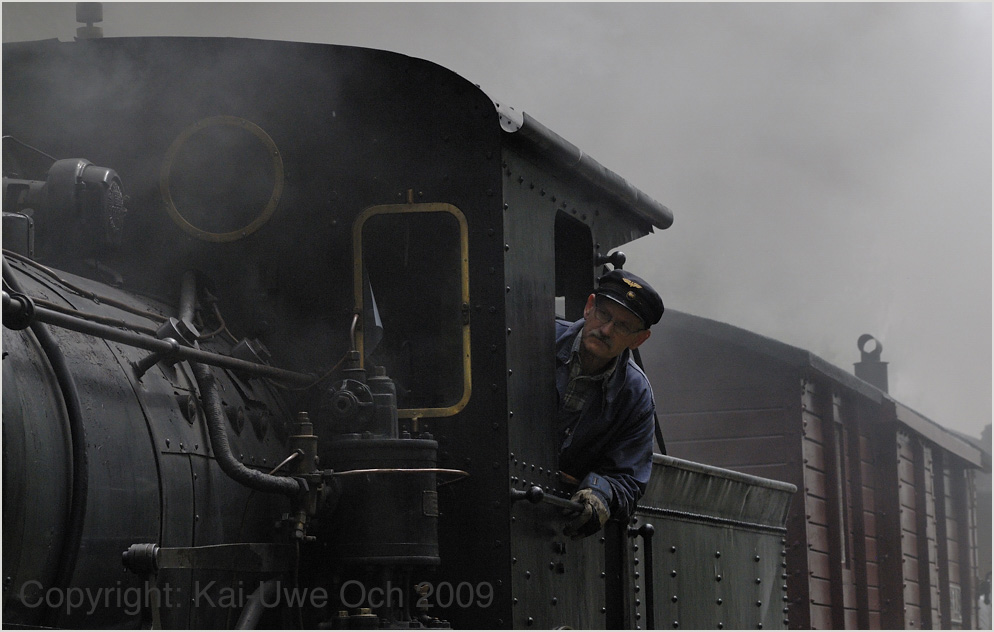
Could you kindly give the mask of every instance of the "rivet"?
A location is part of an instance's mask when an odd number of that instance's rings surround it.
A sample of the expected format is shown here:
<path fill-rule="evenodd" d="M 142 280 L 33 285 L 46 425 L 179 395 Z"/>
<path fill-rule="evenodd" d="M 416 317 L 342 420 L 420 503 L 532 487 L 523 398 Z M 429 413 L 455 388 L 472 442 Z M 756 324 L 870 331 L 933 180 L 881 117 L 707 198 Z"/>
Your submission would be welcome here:
<path fill-rule="evenodd" d="M 674 604 L 675 603 L 678 601 L 678 597 L 677 595 L 673 595 L 671 598 L 671 600 Z"/>
<path fill-rule="evenodd" d="M 715 558 L 720 558 L 721 556 L 721 555 L 720 551 L 716 551 L 715 554 Z"/>
<path fill-rule="evenodd" d="M 716 604 L 720 606 L 723 602 L 722 598 L 718 598 L 716 601 Z"/>
<path fill-rule="evenodd" d="M 675 577 L 677 576 L 677 572 L 675 569 L 671 571 L 671 577 Z"/>
<path fill-rule="evenodd" d="M 757 600 L 756 605 L 757 607 L 761 607 L 762 606 L 762 602 L 761 600 Z"/>
<path fill-rule="evenodd" d="M 716 576 L 716 582 L 720 582 L 722 578 L 723 577 L 719 574 L 717 575 Z"/>

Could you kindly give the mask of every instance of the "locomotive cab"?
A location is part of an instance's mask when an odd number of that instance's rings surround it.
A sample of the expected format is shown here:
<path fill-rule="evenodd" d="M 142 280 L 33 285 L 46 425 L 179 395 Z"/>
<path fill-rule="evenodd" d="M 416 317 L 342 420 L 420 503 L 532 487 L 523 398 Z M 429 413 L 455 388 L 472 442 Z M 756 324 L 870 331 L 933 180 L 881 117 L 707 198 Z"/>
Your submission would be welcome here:
<path fill-rule="evenodd" d="M 762 507 L 701 507 L 720 514 L 707 542 L 734 542 L 740 550 L 778 549 L 791 486 L 699 468 L 660 455 L 651 493 L 631 524 L 610 523 L 604 535 L 573 542 L 561 533 L 572 485 L 560 479 L 554 426 L 554 315 L 578 318 L 600 268 L 625 262 L 615 248 L 673 222 L 670 211 L 524 113 L 491 101 L 479 88 L 436 64 L 392 53 L 340 46 L 209 38 L 110 39 L 4 44 L 4 528 L 4 624 L 82 627 L 557 627 L 633 627 L 665 617 L 703 626 L 713 612 L 648 598 L 663 567 L 646 556 L 667 521 L 692 522 L 686 505 L 667 514 L 665 496 L 677 485 L 748 488 Z M 744 574 L 780 575 L 779 559 L 773 554 Z M 780 611 L 762 609 L 759 623 L 780 628 Z M 754 517 L 747 537 L 734 530 L 735 520 Z M 724 625 L 755 624 L 752 609 Z M 695 532 L 672 528 L 687 543 Z"/>

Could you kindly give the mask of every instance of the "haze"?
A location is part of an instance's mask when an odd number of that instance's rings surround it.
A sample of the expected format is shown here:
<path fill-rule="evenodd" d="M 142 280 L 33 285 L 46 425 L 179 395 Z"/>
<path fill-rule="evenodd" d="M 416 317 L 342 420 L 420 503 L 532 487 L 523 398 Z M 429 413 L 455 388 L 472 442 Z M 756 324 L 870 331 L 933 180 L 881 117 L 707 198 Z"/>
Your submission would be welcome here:
<path fill-rule="evenodd" d="M 881 4 L 531 3 L 104 3 L 105 37 L 169 35 L 244 37 L 342 44 L 387 49 L 440 63 L 479 85 L 491 96 L 528 113 L 674 211 L 675 225 L 625 247 L 630 268 L 657 286 L 668 307 L 723 321 L 801 347 L 850 372 L 858 359 L 857 337 L 869 332 L 883 344 L 883 360 L 890 363 L 890 395 L 942 425 L 976 437 L 991 420 L 991 272 L 992 200 L 991 5 L 942 3 Z M 73 38 L 77 24 L 72 3 L 2 3 L 3 41 Z"/>

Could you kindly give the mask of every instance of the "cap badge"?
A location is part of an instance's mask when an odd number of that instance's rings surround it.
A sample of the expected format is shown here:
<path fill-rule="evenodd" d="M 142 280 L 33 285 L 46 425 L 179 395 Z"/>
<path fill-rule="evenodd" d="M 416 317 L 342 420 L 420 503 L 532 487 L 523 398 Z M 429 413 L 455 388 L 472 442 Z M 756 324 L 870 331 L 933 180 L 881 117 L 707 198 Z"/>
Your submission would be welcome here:
<path fill-rule="evenodd" d="M 642 289 L 642 286 L 636 282 L 633 281 L 627 278 L 622 278 L 622 281 L 627 284 L 631 287 L 639 289 Z"/>
<path fill-rule="evenodd" d="M 633 291 L 629 291 L 628 293 L 627 291 L 627 298 L 630 299 L 634 300 L 636 297 L 635 293 Z"/>

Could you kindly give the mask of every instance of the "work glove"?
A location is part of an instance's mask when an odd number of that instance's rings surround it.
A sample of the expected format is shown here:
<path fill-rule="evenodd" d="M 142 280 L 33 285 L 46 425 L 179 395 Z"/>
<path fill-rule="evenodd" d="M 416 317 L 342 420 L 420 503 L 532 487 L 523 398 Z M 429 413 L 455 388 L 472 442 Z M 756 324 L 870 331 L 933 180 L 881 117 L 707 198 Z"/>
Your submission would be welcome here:
<path fill-rule="evenodd" d="M 574 539 L 584 538 L 595 533 L 600 530 L 610 517 L 610 510 L 598 494 L 589 488 L 579 489 L 572 497 L 571 501 L 583 504 L 583 510 L 565 526 L 564 533 Z"/>

